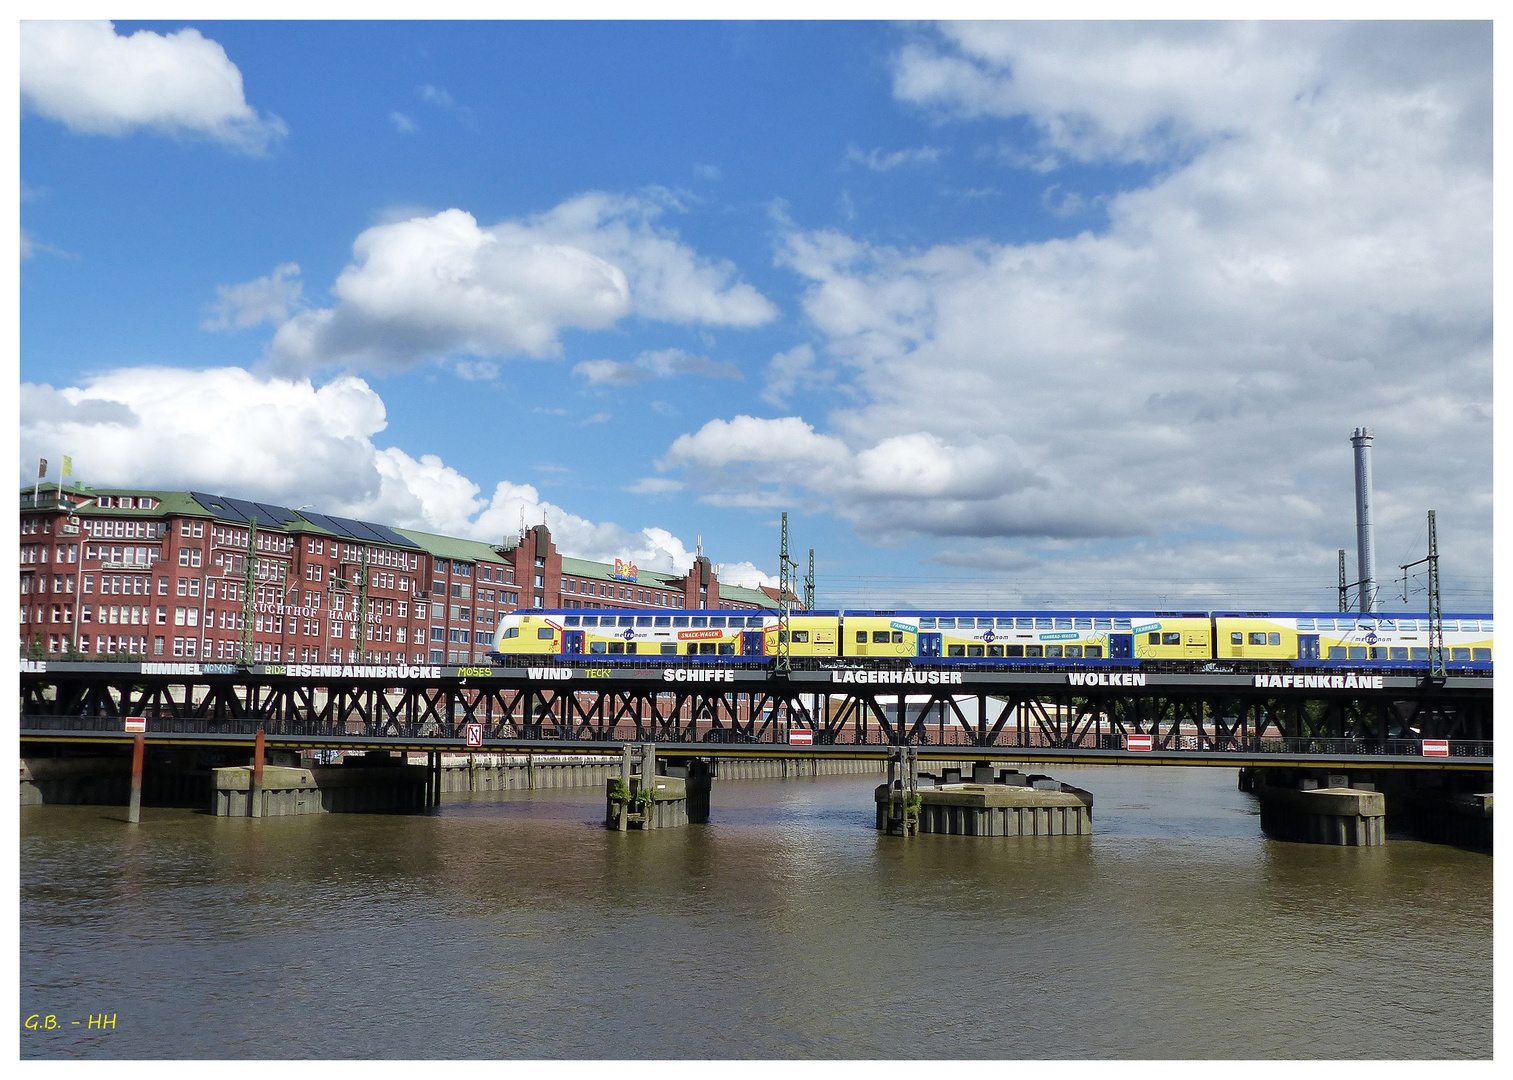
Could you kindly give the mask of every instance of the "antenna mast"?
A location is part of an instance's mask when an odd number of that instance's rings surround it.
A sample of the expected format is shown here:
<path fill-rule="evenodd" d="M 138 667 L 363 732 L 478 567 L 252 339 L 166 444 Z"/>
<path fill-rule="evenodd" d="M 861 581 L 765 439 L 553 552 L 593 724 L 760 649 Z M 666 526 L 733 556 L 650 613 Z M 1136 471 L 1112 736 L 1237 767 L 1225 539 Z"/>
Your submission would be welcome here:
<path fill-rule="evenodd" d="M 245 569 L 243 585 L 243 605 L 238 652 L 238 663 L 251 666 L 253 662 L 253 632 L 255 608 L 254 603 L 258 557 L 256 553 L 256 539 L 257 533 L 256 518 L 254 514 L 250 519 L 245 560 Z"/>
<path fill-rule="evenodd" d="M 805 588 L 804 601 L 804 609 L 813 612 L 815 604 L 815 556 L 814 549 L 810 548 L 809 553 L 809 565 L 808 574 L 804 581 Z"/>
<path fill-rule="evenodd" d="M 1408 569 L 1426 563 L 1428 568 L 1429 618 L 1430 623 L 1429 640 L 1429 676 L 1431 680 L 1441 681 L 1446 677 L 1445 654 L 1435 514 L 1435 510 L 1428 510 L 1427 515 L 1428 554 L 1426 558 L 1399 567 L 1404 573 L 1404 592 L 1406 601 Z"/>
<path fill-rule="evenodd" d="M 797 572 L 797 565 L 789 558 L 789 541 L 788 514 L 783 512 L 781 522 L 780 573 L 778 623 L 778 650 L 773 673 L 783 677 L 791 675 L 790 609 L 794 593 L 794 577 L 790 570 Z"/>

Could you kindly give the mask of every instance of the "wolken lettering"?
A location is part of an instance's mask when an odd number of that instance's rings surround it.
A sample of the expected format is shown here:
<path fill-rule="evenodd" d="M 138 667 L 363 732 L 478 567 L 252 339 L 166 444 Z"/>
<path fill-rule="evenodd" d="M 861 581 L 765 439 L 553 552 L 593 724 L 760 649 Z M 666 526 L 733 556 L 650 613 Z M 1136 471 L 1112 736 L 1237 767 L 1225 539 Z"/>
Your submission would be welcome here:
<path fill-rule="evenodd" d="M 1138 673 L 1072 673 L 1067 676 L 1069 684 L 1075 686 L 1099 686 L 1142 687 L 1147 685 L 1147 675 Z"/>
<path fill-rule="evenodd" d="M 1261 688 L 1330 689 L 1384 689 L 1384 676 L 1337 675 L 1254 675 L 1254 687 Z"/>
<path fill-rule="evenodd" d="M 883 671 L 866 671 L 849 670 L 832 672 L 833 682 L 844 683 L 959 684 L 963 683 L 962 673 L 931 671 L 925 672 L 907 671 L 903 672 Z"/>

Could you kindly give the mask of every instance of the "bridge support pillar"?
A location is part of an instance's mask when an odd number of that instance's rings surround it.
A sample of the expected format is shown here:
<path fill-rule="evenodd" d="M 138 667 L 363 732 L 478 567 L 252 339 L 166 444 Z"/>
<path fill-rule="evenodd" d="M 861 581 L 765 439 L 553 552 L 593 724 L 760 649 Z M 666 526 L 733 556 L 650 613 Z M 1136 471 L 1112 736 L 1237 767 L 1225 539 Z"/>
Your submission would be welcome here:
<path fill-rule="evenodd" d="M 655 744 L 627 744 L 623 752 L 620 777 L 606 783 L 606 827 L 618 831 L 679 827 L 689 823 L 687 783 L 683 778 L 657 774 Z"/>
<path fill-rule="evenodd" d="M 1262 783 L 1254 789 L 1260 804 L 1260 822 L 1263 831 L 1276 839 L 1339 846 L 1379 846 L 1385 843 L 1386 800 L 1381 792 L 1350 786 L 1297 788 L 1277 786 Z"/>
<path fill-rule="evenodd" d="M 918 787 L 918 749 L 907 745 L 890 747 L 887 769 L 887 783 L 877 792 L 878 812 L 878 827 L 890 835 L 912 836 L 919 831 L 920 795 Z"/>

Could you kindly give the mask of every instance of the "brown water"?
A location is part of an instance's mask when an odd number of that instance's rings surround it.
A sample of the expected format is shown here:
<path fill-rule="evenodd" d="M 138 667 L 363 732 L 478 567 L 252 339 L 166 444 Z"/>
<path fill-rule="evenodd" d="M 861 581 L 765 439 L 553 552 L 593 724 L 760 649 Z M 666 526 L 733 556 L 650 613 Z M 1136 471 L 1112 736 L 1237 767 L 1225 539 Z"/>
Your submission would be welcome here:
<path fill-rule="evenodd" d="M 21 1033 L 22 1057 L 910 1058 L 1489 1057 L 1492 1049 L 1492 858 L 1398 838 L 1377 849 L 1337 849 L 1262 839 L 1253 798 L 1237 791 L 1232 770 L 1063 767 L 1055 774 L 1095 792 L 1094 837 L 1049 838 L 880 837 L 872 828 L 871 778 L 716 783 L 712 824 L 646 834 L 606 832 L 594 789 L 454 798 L 430 816 L 333 815 L 252 821 L 149 808 L 135 829 L 117 807 L 23 807 L 20 817 L 21 1016 L 55 1014 L 62 1028 Z M 116 1014 L 111 1031 L 70 1025 L 98 1013 Z"/>

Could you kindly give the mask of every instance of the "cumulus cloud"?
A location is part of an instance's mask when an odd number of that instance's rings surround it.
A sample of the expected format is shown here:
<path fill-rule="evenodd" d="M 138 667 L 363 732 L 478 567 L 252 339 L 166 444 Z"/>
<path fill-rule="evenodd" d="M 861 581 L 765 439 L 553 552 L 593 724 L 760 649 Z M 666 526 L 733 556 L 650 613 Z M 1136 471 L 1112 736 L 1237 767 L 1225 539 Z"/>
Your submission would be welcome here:
<path fill-rule="evenodd" d="M 400 111 L 390 111 L 389 118 L 397 132 L 404 134 L 412 133 L 417 130 L 417 126 L 413 119 Z"/>
<path fill-rule="evenodd" d="M 939 160 L 943 152 L 940 148 L 928 146 L 891 151 L 887 151 L 877 148 L 864 152 L 854 143 L 848 146 L 846 158 L 847 162 L 860 164 L 875 172 L 887 172 L 904 165 L 932 164 Z"/>
<path fill-rule="evenodd" d="M 679 538 L 662 528 L 627 529 L 611 522 L 595 522 L 545 500 L 534 486 L 501 481 L 489 492 L 435 455 L 412 456 L 401 449 L 374 442 L 387 425 L 385 402 L 363 379 L 345 375 L 318 387 L 307 379 L 260 376 L 242 369 L 130 368 L 106 373 L 68 387 L 22 383 L 20 399 L 20 447 L 23 461 L 65 450 L 73 456 L 75 477 L 92 485 L 204 490 L 294 506 L 308 503 L 321 511 L 486 541 L 499 541 L 517 531 L 522 517 L 528 526 L 546 521 L 561 552 L 578 557 L 605 561 L 628 556 L 647 569 L 682 573 L 693 564 L 689 549 Z"/>
<path fill-rule="evenodd" d="M 1048 24 L 957 26 L 923 33 L 897 56 L 895 93 L 940 115 L 1031 122 L 1030 157 L 1152 163 L 1151 179 L 1107 198 L 1104 229 L 1024 244 L 970 239 L 907 250 L 828 231 L 783 226 L 779 260 L 805 282 L 803 305 L 825 367 L 856 403 L 824 418 L 718 421 L 673 442 L 663 462 L 719 505 L 767 506 L 783 496 L 837 513 L 869 538 L 958 537 L 957 555 L 1049 544 L 1048 566 L 1179 567 L 1193 581 L 1234 580 L 1261 565 L 1307 563 L 1328 596 L 1336 547 L 1354 547 L 1349 430 L 1362 422 L 1376 428 L 1378 550 L 1420 557 L 1413 540 L 1427 508 L 1454 505 L 1459 572 L 1491 566 L 1491 225 L 1490 32 L 1485 24 Z M 769 373 L 769 400 L 782 402 L 813 363 L 797 350 Z"/>
<path fill-rule="evenodd" d="M 744 379 L 743 373 L 737 365 L 728 361 L 714 361 L 707 357 L 690 354 L 680 349 L 645 351 L 633 362 L 623 362 L 604 359 L 582 362 L 574 366 L 573 374 L 583 378 L 591 385 L 630 385 L 653 378 L 667 378 L 682 375 L 689 375 L 713 378 Z"/>
<path fill-rule="evenodd" d="M 663 206 L 650 200 L 594 193 L 574 198 L 538 217 L 483 226 L 461 209 L 380 224 L 363 232 L 354 243 L 354 261 L 340 273 L 334 287 L 336 305 L 302 313 L 279 328 L 270 353 L 278 370 L 292 374 L 334 365 L 393 372 L 429 356 L 455 352 L 487 357 L 559 355 L 562 330 L 603 330 L 630 316 L 665 322 L 711 326 L 754 327 L 775 318 L 775 306 L 738 276 L 732 264 L 702 258 L 670 232 L 653 225 Z"/>
<path fill-rule="evenodd" d="M 732 564 L 721 564 L 718 569 L 718 579 L 723 584 L 730 584 L 752 589 L 768 588 L 777 589 L 781 583 L 779 578 L 765 573 L 748 560 Z"/>
<path fill-rule="evenodd" d="M 821 367 L 813 347 L 806 343 L 774 355 L 767 368 L 765 385 L 761 395 L 763 400 L 780 408 L 786 408 L 794 395 L 803 390 L 815 390 L 827 386 L 832 380 L 831 373 Z"/>
<path fill-rule="evenodd" d="M 144 29 L 122 37 L 108 21 L 23 21 L 20 25 L 20 81 L 22 98 L 33 111 L 80 133 L 120 136 L 138 129 L 206 136 L 242 151 L 259 154 L 288 130 L 275 115 L 260 116 L 245 100 L 242 76 L 220 45 L 191 28 L 164 36 Z"/>
<path fill-rule="evenodd" d="M 202 329 L 213 331 L 248 328 L 266 322 L 280 325 L 289 319 L 291 310 L 299 301 L 303 286 L 299 279 L 300 267 L 294 263 L 285 263 L 275 268 L 271 274 L 246 283 L 216 286 L 217 300 L 211 307 L 209 316 L 201 324 Z"/>

